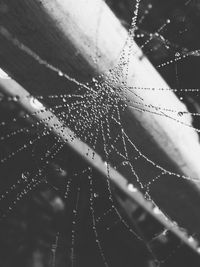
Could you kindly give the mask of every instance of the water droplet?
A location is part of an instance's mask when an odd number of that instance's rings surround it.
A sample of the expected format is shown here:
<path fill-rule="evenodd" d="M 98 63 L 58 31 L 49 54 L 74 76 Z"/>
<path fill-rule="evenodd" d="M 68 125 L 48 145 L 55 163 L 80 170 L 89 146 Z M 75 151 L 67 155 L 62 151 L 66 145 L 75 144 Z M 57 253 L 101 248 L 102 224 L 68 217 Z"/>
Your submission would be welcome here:
<path fill-rule="evenodd" d="M 61 70 L 60 72 L 59 70 L 58 75 L 62 77 L 63 75 L 64 77 L 64 74 Z"/>
<path fill-rule="evenodd" d="M 153 208 L 153 212 L 158 215 L 162 214 L 161 210 L 157 207 L 157 206 Z"/>
<path fill-rule="evenodd" d="M 32 107 L 38 110 L 44 109 L 42 110 L 46 109 L 45 108 L 42 103 L 37 100 L 36 98 L 32 97 L 30 99 L 30 103 Z"/>
<path fill-rule="evenodd" d="M 98 198 L 99 197 L 98 193 L 94 193 L 94 198 Z"/>
<path fill-rule="evenodd" d="M 129 191 L 134 193 L 138 191 L 136 187 L 135 188 L 133 184 L 128 184 L 128 186 L 127 186 Z"/>

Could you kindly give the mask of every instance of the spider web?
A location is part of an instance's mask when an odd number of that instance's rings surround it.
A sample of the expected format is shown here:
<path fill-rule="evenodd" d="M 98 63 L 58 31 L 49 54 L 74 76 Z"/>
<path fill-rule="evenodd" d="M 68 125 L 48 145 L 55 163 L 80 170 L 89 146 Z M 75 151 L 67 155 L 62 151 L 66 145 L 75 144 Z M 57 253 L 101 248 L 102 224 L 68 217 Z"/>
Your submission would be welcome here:
<path fill-rule="evenodd" d="M 45 184 L 54 189 L 58 193 L 53 202 L 61 211 L 65 204 L 71 217 L 69 229 L 70 233 L 64 231 L 57 231 L 53 240 L 49 245 L 51 253 L 49 265 L 54 267 L 58 265 L 57 253 L 65 246 L 64 233 L 70 235 L 69 253 L 68 258 L 69 266 L 80 266 L 77 244 L 79 239 L 81 217 L 81 192 L 85 190 L 88 198 L 89 224 L 102 262 L 101 266 L 114 266 L 104 241 L 101 237 L 103 229 L 109 232 L 114 226 L 119 224 L 137 242 L 142 243 L 150 255 L 149 266 L 161 266 L 177 253 L 182 244 L 176 241 L 174 248 L 170 248 L 164 256 L 156 251 L 157 243 L 166 243 L 172 238 L 167 229 L 161 229 L 147 237 L 144 233 L 146 227 L 140 228 L 139 222 L 133 228 L 116 203 L 109 174 L 111 165 L 127 178 L 128 189 L 133 192 L 142 191 L 146 199 L 152 202 L 154 206 L 154 212 L 160 214 L 160 210 L 151 198 L 151 187 L 167 174 L 178 179 L 184 179 L 196 182 L 195 177 L 187 177 L 163 168 L 156 163 L 143 153 L 129 136 L 125 129 L 123 119 L 129 107 L 142 113 L 147 112 L 172 119 L 184 126 L 191 127 L 199 133 L 198 127 L 188 125 L 181 118 L 189 114 L 195 117 L 199 116 L 199 105 L 190 95 L 190 100 L 195 108 L 195 112 L 184 111 L 166 107 L 149 104 L 144 102 L 139 93 L 141 90 L 152 91 L 172 91 L 178 94 L 181 100 L 183 92 L 186 99 L 186 93 L 198 94 L 199 88 L 180 88 L 179 63 L 190 57 L 199 57 L 199 49 L 192 50 L 189 48 L 177 45 L 171 42 L 165 34 L 166 29 L 172 24 L 173 18 L 167 18 L 153 34 L 143 30 L 142 26 L 152 9 L 152 4 L 148 4 L 145 12 L 141 15 L 140 6 L 142 1 L 137 0 L 133 10 L 133 16 L 126 45 L 129 49 L 122 51 L 118 64 L 110 71 L 102 76 L 94 77 L 89 83 L 81 83 L 67 74 L 48 63 L 15 38 L 9 36 L 10 41 L 25 53 L 33 57 L 38 63 L 55 72 L 59 76 L 71 82 L 76 89 L 70 94 L 59 94 L 44 96 L 27 96 L 31 104 L 39 110 L 34 114 L 29 114 L 20 110 L 17 106 L 19 99 L 15 97 L 7 97 L 1 94 L 2 110 L 7 112 L 7 121 L 2 115 L 1 130 L 1 142 L 2 146 L 1 155 L 2 172 L 7 172 L 13 164 L 19 164 L 18 157 L 26 162 L 27 168 L 21 166 L 18 170 L 17 179 L 6 181 L 0 197 L 1 205 L 1 219 L 2 223 L 16 211 L 22 200 Z M 159 88 L 129 87 L 126 83 L 130 56 L 133 52 L 132 47 L 134 39 L 141 42 L 140 46 L 147 55 L 153 52 L 154 48 L 148 46 L 157 40 L 157 44 L 170 51 L 167 59 L 155 65 L 158 70 L 174 64 L 175 82 L 176 88 Z M 107 178 L 105 184 L 99 185 L 97 172 L 86 164 L 80 162 L 80 166 L 62 167 L 53 161 L 58 158 L 62 163 L 62 156 L 66 156 L 64 143 L 57 137 L 53 136 L 51 132 L 41 125 L 52 118 L 47 116 L 37 124 L 32 118 L 35 115 L 48 112 L 50 109 L 62 123 L 74 131 L 76 136 L 89 145 L 93 150 L 88 150 L 88 154 L 94 150 L 102 156 L 107 167 Z M 53 166 L 61 178 L 60 182 L 51 181 L 48 176 L 48 169 Z M 127 105 L 127 95 L 122 92 L 128 92 L 133 94 L 135 101 Z M 147 215 L 143 213 L 138 217 L 143 223 Z M 98 47 L 94 61 L 98 64 Z M 45 108 L 41 103 L 47 101 L 49 108 Z M 191 235 L 188 242 L 196 242 Z M 97 22 L 101 24 L 101 15 Z M 98 28 L 96 42 L 98 45 Z M 185 34 L 181 30 L 179 34 Z M 73 160 L 77 161 L 76 155 Z M 184 4 L 189 5 L 190 1 Z M 121 85 L 116 87 L 116 83 Z M 177 227 L 176 222 L 173 227 Z"/>

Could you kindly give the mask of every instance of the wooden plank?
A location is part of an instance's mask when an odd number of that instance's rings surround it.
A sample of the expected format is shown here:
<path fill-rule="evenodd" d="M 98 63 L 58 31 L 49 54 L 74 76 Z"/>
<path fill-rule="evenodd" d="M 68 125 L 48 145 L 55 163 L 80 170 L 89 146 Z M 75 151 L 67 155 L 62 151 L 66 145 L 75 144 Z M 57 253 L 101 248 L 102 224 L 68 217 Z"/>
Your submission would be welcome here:
<path fill-rule="evenodd" d="M 48 94 L 61 92 L 71 87 L 71 82 L 67 82 L 62 73 L 72 76 L 81 81 L 87 81 L 95 75 L 104 73 L 115 66 L 121 52 L 124 48 L 124 55 L 129 57 L 127 81 L 127 85 L 132 87 L 133 93 L 129 92 L 126 87 L 121 84 L 121 77 L 115 85 L 123 88 L 122 95 L 126 94 L 129 110 L 124 115 L 123 120 L 125 124 L 125 128 L 134 144 L 153 161 L 168 170 L 182 174 L 200 180 L 200 167 L 198 160 L 200 153 L 200 148 L 197 135 L 191 127 L 191 117 L 187 115 L 180 118 L 177 111 L 187 112 L 185 107 L 171 91 L 145 90 L 138 90 L 137 87 L 168 88 L 168 86 L 154 69 L 133 41 L 133 53 L 129 54 L 128 47 L 123 47 L 127 38 L 127 33 L 114 15 L 102 0 L 81 0 L 77 1 L 69 0 L 64 1 L 58 0 L 47 1 L 43 0 L 28 1 L 16 0 L 2 1 L 6 8 L 1 11 L 0 48 L 0 61 L 3 68 L 30 92 L 34 94 Z M 191 232 L 200 232 L 200 215 L 198 211 L 200 200 L 198 183 L 189 182 L 183 179 L 179 182 L 178 176 L 173 176 L 167 171 L 161 180 L 156 183 L 152 191 L 152 195 L 162 209 L 182 226 L 187 228 Z M 177 113 L 172 113 L 168 111 L 160 112 L 159 108 L 176 109 Z M 144 168 L 141 163 L 137 163 L 139 168 Z M 127 71 L 126 63 L 122 73 Z M 141 112 L 141 109 L 146 109 L 146 112 Z M 36 53 L 32 53 L 27 47 Z M 97 51 L 99 55 L 96 61 Z M 152 113 L 154 111 L 160 115 Z"/>

